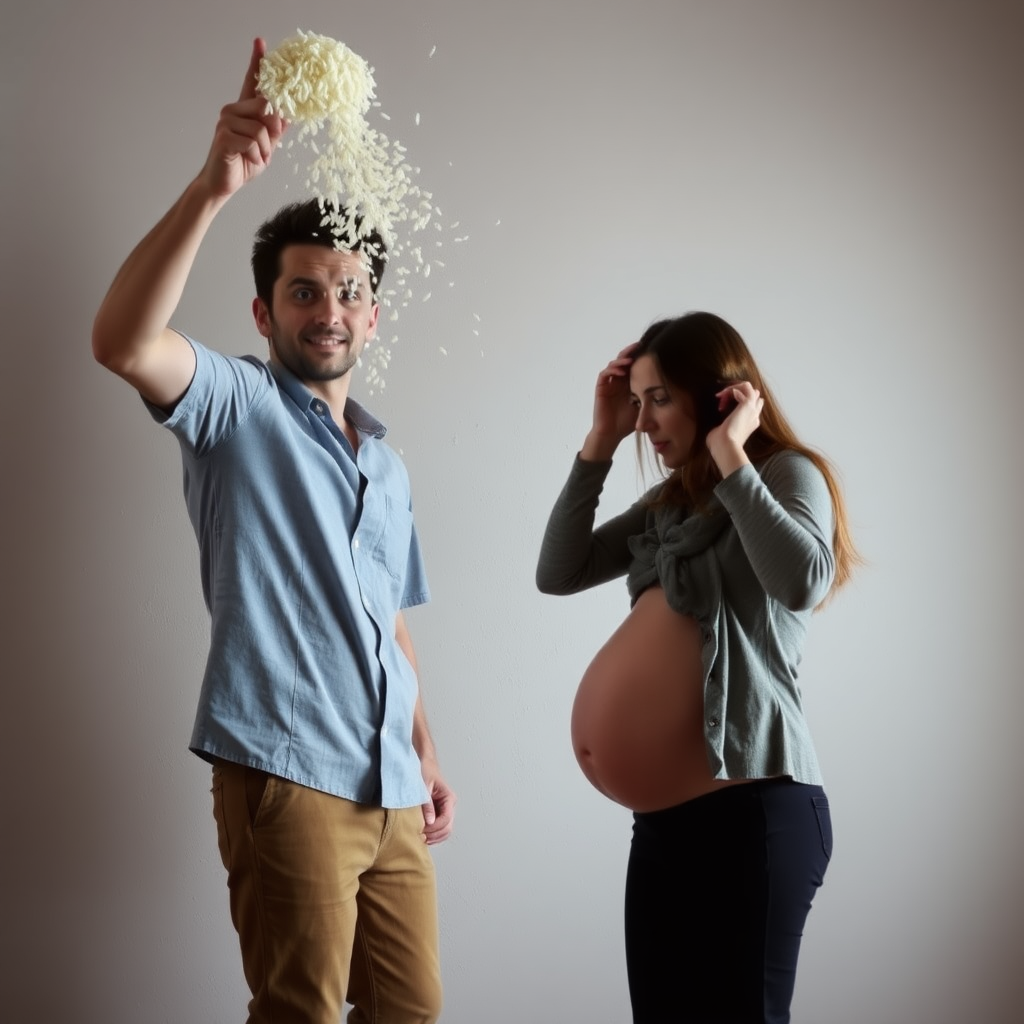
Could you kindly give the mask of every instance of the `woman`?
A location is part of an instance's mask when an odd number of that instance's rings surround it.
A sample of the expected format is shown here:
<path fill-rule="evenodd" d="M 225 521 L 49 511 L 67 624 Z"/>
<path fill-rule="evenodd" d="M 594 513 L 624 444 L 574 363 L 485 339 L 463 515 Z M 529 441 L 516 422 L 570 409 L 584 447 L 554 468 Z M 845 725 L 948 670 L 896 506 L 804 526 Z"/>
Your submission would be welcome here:
<path fill-rule="evenodd" d="M 803 714 L 797 672 L 810 614 L 847 580 L 858 558 L 850 539 L 842 496 L 828 461 L 799 442 L 770 394 L 740 334 L 716 315 L 695 313 L 654 324 L 599 374 L 593 422 L 547 525 L 536 580 L 543 593 L 570 594 L 626 574 L 633 609 L 595 658 L 580 683 L 572 714 L 572 741 L 581 768 L 596 789 L 635 812 L 626 887 L 626 955 L 635 1024 L 788 1022 L 802 927 L 831 855 L 831 821 L 815 752 Z M 668 477 L 625 512 L 593 528 L 599 496 L 618 444 L 631 432 L 645 434 Z"/>

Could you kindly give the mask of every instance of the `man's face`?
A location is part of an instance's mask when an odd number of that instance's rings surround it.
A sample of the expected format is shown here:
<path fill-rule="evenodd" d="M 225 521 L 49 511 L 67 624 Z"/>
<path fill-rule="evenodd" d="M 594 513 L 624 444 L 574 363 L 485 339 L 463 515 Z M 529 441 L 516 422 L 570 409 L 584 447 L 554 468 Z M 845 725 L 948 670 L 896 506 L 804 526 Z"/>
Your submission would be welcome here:
<path fill-rule="evenodd" d="M 274 284 L 272 312 L 259 297 L 253 301 L 253 311 L 260 333 L 269 340 L 272 359 L 283 365 L 306 384 L 332 381 L 350 373 L 367 341 L 375 335 L 379 309 L 373 298 L 367 269 L 358 253 L 344 252 L 323 246 L 302 244 L 287 246 L 281 253 L 281 272 Z"/>

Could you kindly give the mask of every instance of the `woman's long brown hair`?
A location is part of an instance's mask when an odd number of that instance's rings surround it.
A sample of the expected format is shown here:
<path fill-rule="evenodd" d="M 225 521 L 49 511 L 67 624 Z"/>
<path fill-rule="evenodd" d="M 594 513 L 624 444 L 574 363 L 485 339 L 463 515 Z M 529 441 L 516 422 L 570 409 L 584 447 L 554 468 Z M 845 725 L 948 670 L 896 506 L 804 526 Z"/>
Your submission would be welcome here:
<path fill-rule="evenodd" d="M 810 460 L 822 473 L 831 497 L 835 521 L 833 544 L 836 570 L 829 596 L 849 581 L 857 565 L 863 563 L 851 536 L 845 502 L 836 471 L 828 458 L 799 440 L 764 380 L 745 342 L 736 330 L 719 316 L 705 312 L 693 312 L 674 319 L 657 321 L 646 330 L 632 354 L 635 359 L 646 354 L 653 358 L 665 382 L 693 398 L 697 430 L 693 453 L 684 466 L 670 474 L 654 503 L 679 505 L 699 511 L 706 509 L 721 475 L 705 443 L 706 436 L 722 419 L 715 394 L 730 382 L 747 381 L 760 392 L 764 402 L 759 425 L 743 447 L 754 465 L 780 451 L 796 451 Z"/>

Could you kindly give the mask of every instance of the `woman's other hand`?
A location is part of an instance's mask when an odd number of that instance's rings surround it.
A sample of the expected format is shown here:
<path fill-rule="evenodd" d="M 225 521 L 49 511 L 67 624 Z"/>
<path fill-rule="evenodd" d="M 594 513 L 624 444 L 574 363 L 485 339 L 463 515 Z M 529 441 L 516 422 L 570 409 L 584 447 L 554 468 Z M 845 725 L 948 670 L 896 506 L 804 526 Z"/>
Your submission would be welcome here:
<path fill-rule="evenodd" d="M 721 412 L 733 406 L 723 422 L 708 432 L 706 439 L 707 447 L 724 479 L 741 466 L 750 463 L 743 446 L 760 424 L 760 416 L 764 401 L 759 391 L 746 381 L 732 382 L 716 394 Z"/>

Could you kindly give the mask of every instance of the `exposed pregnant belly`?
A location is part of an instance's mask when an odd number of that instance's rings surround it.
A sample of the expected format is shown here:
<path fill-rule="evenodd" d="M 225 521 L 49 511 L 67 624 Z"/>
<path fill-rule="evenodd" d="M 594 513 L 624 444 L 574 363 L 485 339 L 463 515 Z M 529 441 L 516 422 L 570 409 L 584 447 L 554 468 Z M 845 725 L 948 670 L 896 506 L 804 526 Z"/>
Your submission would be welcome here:
<path fill-rule="evenodd" d="M 640 595 L 629 615 L 593 659 L 579 685 L 572 712 L 572 742 L 579 765 L 591 783 L 611 799 L 639 812 L 662 809 L 733 783 L 714 780 L 708 764 L 703 729 L 703 697 L 700 629 L 694 619 L 671 610 L 660 587 L 651 587 Z"/>

